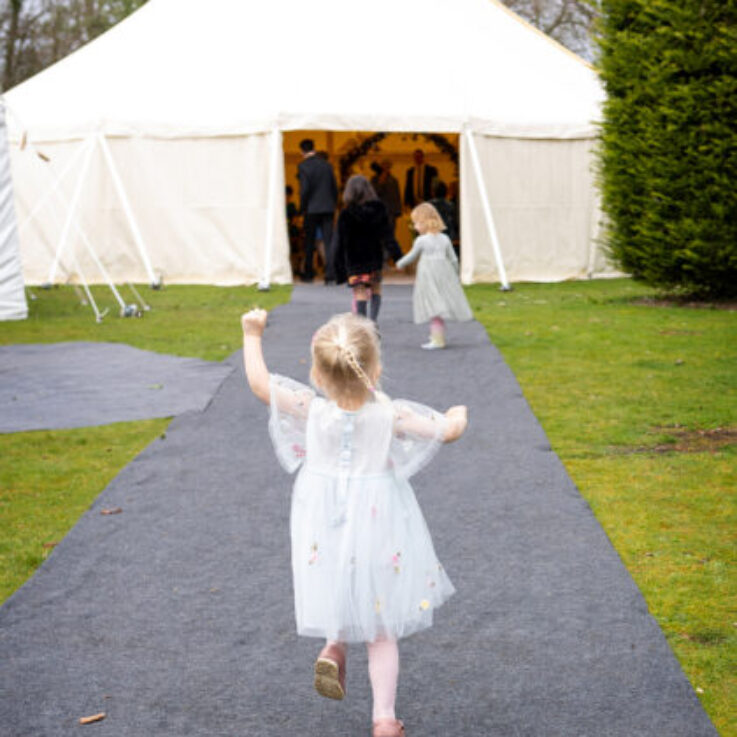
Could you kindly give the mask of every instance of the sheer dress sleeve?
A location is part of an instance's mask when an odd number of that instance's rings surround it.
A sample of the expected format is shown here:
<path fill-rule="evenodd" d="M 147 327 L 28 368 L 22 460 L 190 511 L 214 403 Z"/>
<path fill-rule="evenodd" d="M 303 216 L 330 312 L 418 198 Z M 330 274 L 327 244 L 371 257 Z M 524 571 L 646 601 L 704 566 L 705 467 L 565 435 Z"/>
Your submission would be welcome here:
<path fill-rule="evenodd" d="M 429 407 L 407 400 L 393 400 L 394 418 L 393 433 L 389 453 L 395 473 L 400 477 L 408 478 L 420 470 L 431 461 L 443 442 L 446 423 L 445 416 Z"/>
<path fill-rule="evenodd" d="M 270 407 L 269 430 L 277 458 L 285 470 L 290 473 L 294 472 L 304 460 L 306 452 L 306 435 L 307 421 L 310 405 L 315 396 L 314 390 L 307 386 L 291 379 L 277 374 L 270 374 Z"/>

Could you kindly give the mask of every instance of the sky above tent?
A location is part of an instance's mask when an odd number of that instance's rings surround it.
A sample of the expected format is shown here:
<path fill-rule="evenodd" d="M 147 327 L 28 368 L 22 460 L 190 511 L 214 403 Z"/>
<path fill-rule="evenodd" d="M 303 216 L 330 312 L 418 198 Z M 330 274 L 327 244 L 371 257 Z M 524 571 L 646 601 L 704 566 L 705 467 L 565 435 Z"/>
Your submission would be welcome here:
<path fill-rule="evenodd" d="M 11 113 L 11 135 L 27 129 L 36 140 L 76 137 L 98 130 L 108 135 L 205 136 L 244 133 L 271 129 L 406 130 L 460 131 L 465 124 L 488 134 L 540 137 L 576 137 L 590 135 L 604 94 L 595 73 L 587 64 L 510 13 L 494 0 L 373 0 L 368 5 L 348 0 L 272 0 L 257 5 L 239 0 L 152 0 L 104 35 L 5 94 Z"/>

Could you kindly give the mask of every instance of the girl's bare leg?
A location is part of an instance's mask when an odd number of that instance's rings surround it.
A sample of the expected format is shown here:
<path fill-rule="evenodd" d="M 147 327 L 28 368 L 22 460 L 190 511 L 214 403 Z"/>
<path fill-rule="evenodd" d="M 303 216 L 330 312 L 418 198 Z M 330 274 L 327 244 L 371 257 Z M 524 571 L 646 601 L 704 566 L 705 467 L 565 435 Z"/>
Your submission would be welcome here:
<path fill-rule="evenodd" d="M 397 642 L 395 639 L 379 639 L 367 644 L 369 674 L 372 688 L 373 700 L 373 708 L 372 713 L 374 722 L 383 719 L 395 719 L 395 705 L 397 685 L 399 670 L 399 658 Z"/>

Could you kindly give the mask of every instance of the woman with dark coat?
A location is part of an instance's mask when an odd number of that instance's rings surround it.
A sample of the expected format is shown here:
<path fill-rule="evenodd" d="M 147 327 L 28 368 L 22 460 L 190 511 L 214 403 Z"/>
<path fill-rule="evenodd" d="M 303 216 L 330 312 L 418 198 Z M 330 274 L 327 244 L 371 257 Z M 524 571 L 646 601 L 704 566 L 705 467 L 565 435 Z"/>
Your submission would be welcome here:
<path fill-rule="evenodd" d="M 373 321 L 377 320 L 381 302 L 381 283 L 384 247 L 385 243 L 394 241 L 389 218 L 386 208 L 367 179 L 359 174 L 349 177 L 343 195 L 343 208 L 338 217 L 333 255 L 337 283 L 347 283 L 353 292 L 354 312 L 367 316 L 368 301 L 370 296 L 370 316 Z"/>

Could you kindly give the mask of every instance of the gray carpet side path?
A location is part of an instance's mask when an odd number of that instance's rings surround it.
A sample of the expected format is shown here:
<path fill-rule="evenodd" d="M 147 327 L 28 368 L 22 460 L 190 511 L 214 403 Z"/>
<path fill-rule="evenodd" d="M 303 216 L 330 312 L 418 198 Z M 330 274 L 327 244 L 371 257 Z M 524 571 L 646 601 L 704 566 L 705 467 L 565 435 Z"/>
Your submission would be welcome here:
<path fill-rule="evenodd" d="M 233 367 L 219 363 L 160 354 L 122 344 L 89 342 L 64 342 L 60 343 L 0 346 L 0 433 L 47 429 L 74 428 L 177 415 L 187 411 L 202 411 L 224 379 L 231 373 Z"/>
<path fill-rule="evenodd" d="M 370 694 L 364 646 L 350 647 L 346 700 L 334 703 L 314 694 L 311 669 L 321 642 L 295 636 L 290 574 L 288 520 L 292 479 L 277 466 L 266 429 L 267 409 L 247 391 L 238 353 L 227 362 L 235 368 L 204 412 L 184 415 L 119 474 L 29 582 L 0 609 L 0 734 L 15 737 L 51 737 L 85 732 L 114 737 L 166 736 L 345 737 L 370 734 Z M 421 352 L 426 327 L 411 323 L 411 290 L 386 287 L 381 319 L 386 392 L 440 407 L 468 403 L 472 423 L 462 441 L 448 446 L 413 482 L 439 556 L 459 592 L 436 613 L 433 628 L 402 641 L 398 712 L 413 737 L 714 737 L 715 731 L 624 566 L 550 446 L 511 372 L 478 323 L 450 325 L 447 351 Z M 330 314 L 348 308 L 347 290 L 317 286 L 296 288 L 291 303 L 272 312 L 264 349 L 271 370 L 307 381 L 310 335 Z M 78 717 L 105 711 L 105 721 L 80 728 Z M 100 509 L 119 505 L 124 512 L 106 517 Z"/>

